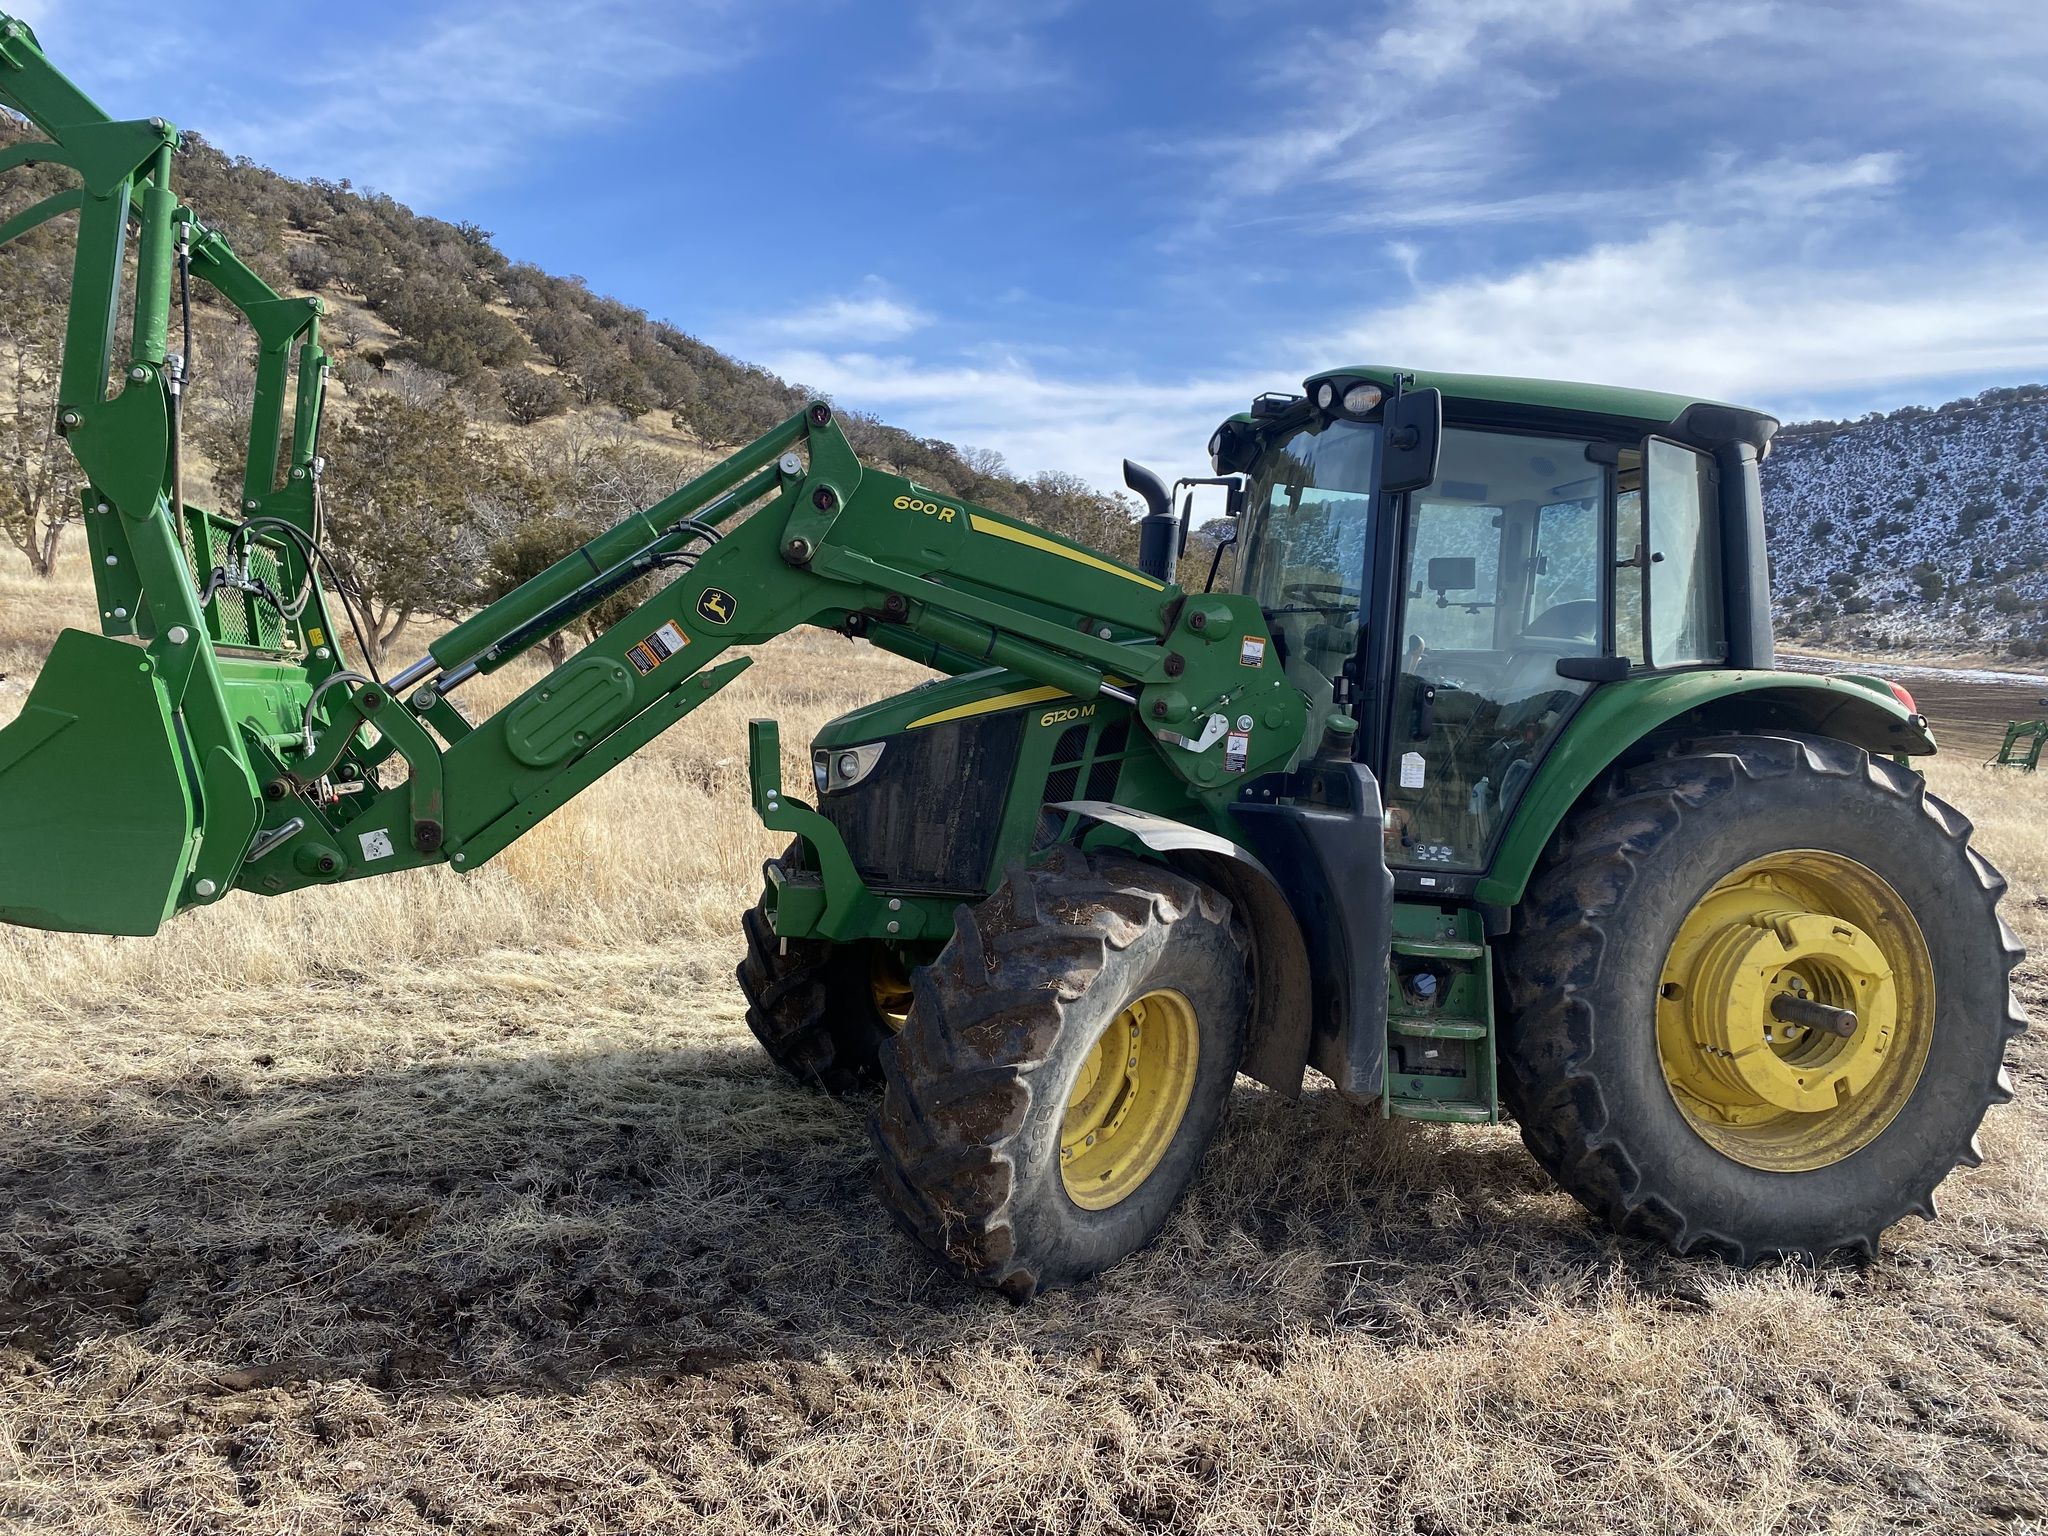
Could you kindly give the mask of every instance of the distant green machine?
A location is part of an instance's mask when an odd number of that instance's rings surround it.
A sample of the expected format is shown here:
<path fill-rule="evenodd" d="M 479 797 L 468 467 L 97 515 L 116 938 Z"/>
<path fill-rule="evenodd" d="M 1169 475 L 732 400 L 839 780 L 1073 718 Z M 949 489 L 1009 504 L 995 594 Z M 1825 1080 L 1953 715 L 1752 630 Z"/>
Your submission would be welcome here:
<path fill-rule="evenodd" d="M 1311 1066 L 1368 1111 L 1483 1125 L 1510 1109 L 1537 1160 L 1613 1227 L 1739 1261 L 1871 1251 L 1888 1224 L 1931 1204 L 2003 1083 L 2017 947 L 1994 911 L 2004 884 L 1904 758 L 1935 750 L 1909 695 L 1879 679 L 1775 671 L 1758 466 L 1777 424 L 1758 412 L 1651 392 L 1362 366 L 1325 371 L 1221 424 L 1210 446 L 1215 475 L 1175 485 L 1125 465 L 1146 507 L 1137 566 L 859 462 L 823 399 L 459 625 L 392 678 L 352 670 L 339 649 L 321 525 L 321 303 L 273 294 L 171 190 L 179 134 L 165 121 L 112 122 L 47 63 L 28 27 L 0 24 L 0 97 L 48 137 L 0 154 L 0 172 L 34 161 L 69 167 L 79 184 L 0 225 L 0 243 L 75 213 L 78 249 L 57 419 L 81 466 L 102 633 L 64 632 L 19 718 L 0 731 L 0 921 L 141 936 L 188 908 L 439 864 L 472 872 L 731 681 L 753 658 L 727 654 L 807 624 L 863 639 L 945 676 L 831 722 L 813 743 L 815 807 L 785 793 L 775 723 L 752 725 L 752 804 L 790 843 L 744 922 L 749 1023 L 785 1069 L 836 1091 L 884 1083 L 876 1124 L 882 1192 L 901 1222 L 946 1263 L 1017 1298 L 1087 1278 L 1150 1240 L 1193 1181 L 1240 1072 L 1293 1095 Z M 262 347 L 242 505 L 206 510 L 184 500 L 180 400 L 191 358 L 169 348 L 174 310 L 196 278 L 248 317 Z M 452 696 L 653 573 L 672 579 L 606 634 L 484 719 L 466 719 Z M 1202 592 L 1174 581 L 1195 486 L 1222 487 L 1232 523 Z M 124 300 L 133 341 L 114 357 Z"/>
<path fill-rule="evenodd" d="M 2028 773 L 2037 772 L 2044 750 L 2048 745 L 2048 717 L 2028 720 L 2016 720 L 2009 722 L 2001 745 L 1997 753 L 1986 762 L 1986 766 L 2007 767 Z M 2040 702 L 2048 707 L 2048 698 Z"/>

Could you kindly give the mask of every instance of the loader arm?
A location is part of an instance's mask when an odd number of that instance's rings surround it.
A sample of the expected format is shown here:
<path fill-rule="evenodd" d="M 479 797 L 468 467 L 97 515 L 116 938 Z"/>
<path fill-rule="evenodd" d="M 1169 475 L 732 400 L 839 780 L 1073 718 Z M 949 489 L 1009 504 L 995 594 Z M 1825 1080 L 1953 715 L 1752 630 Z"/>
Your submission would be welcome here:
<path fill-rule="evenodd" d="M 474 870 L 730 682 L 753 658 L 727 654 L 808 624 L 838 630 L 946 672 L 995 667 L 1075 698 L 1114 697 L 1139 713 L 1165 763 L 1197 800 L 1221 806 L 1245 777 L 1290 765 L 1310 738 L 1307 700 L 1287 683 L 1258 606 L 1237 595 L 1197 595 L 1021 521 L 861 465 L 825 401 L 815 401 L 725 461 L 453 628 L 389 682 L 351 671 L 335 640 L 318 510 L 327 358 L 319 342 L 320 300 L 278 296 L 171 189 L 179 133 L 165 121 L 114 122 L 47 62 L 28 26 L 0 15 L 0 102 L 28 118 L 47 138 L 0 152 L 0 173 L 38 162 L 70 168 L 79 183 L 0 224 L 0 244 L 76 212 L 77 246 L 58 407 L 60 432 L 89 479 L 84 503 L 103 633 L 65 632 L 19 718 L 0 731 L 0 921 L 79 931 L 148 934 L 168 916 L 240 889 L 269 894 L 441 862 Z M 186 361 L 169 344 L 180 285 L 208 282 L 257 332 L 258 367 L 242 505 L 218 511 L 188 505 L 183 494 L 181 405 Z M 659 571 L 675 578 L 595 642 L 483 720 L 469 721 L 449 697 L 473 677 L 503 667 L 619 591 Z M 135 235 L 128 358 L 114 360 L 130 231 Z M 801 808 L 756 789 L 772 823 L 787 825 Z"/>
<path fill-rule="evenodd" d="M 444 636 L 390 687 L 344 684 L 326 723 L 300 751 L 257 749 L 267 800 L 264 831 L 242 884 L 266 892 L 442 861 L 473 870 L 731 681 L 753 658 L 728 654 L 806 625 L 836 630 L 946 671 L 998 667 L 1066 696 L 1120 698 L 1149 722 L 1161 754 L 1196 795 L 1227 799 L 1246 774 L 1287 766 L 1304 744 L 1307 704 L 1285 681 L 1257 607 L 1239 596 L 1186 596 L 1177 587 L 1022 522 L 859 464 L 826 402 L 817 401 L 662 503 L 626 520 Z M 448 697 L 473 676 L 500 668 L 632 580 L 668 564 L 682 574 L 575 656 L 473 727 L 452 709 Z M 406 782 L 319 802 L 347 754 L 359 752 L 371 726 L 409 766 Z M 1225 740 L 1239 717 L 1256 715 L 1239 758 L 1227 758 Z"/>

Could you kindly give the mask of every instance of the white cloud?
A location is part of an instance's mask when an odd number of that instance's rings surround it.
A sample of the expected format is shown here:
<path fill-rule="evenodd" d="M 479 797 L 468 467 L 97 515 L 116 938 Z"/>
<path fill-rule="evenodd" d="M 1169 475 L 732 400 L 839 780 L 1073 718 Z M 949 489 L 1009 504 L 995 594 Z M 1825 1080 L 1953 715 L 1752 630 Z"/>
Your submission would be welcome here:
<path fill-rule="evenodd" d="M 729 67 L 754 51 L 757 28 L 737 0 L 459 0 L 369 47 L 331 29 L 322 32 L 329 52 L 289 82 L 292 111 L 243 115 L 234 107 L 195 122 L 218 142 L 294 172 L 346 177 L 404 199 L 426 199 L 452 188 L 495 179 L 550 142 L 629 116 L 636 101 L 660 84 Z"/>
<path fill-rule="evenodd" d="M 1873 399 L 1917 385 L 2014 374 L 2048 367 L 2048 248 L 1981 245 L 1962 259 L 1906 259 L 1879 271 L 1791 248 L 1770 250 L 1721 230 L 1672 223 L 1636 241 L 1597 247 L 1500 276 L 1446 283 L 1412 299 L 1356 317 L 1336 337 L 1314 340 L 1317 364 L 1366 360 L 1408 362 L 1439 369 L 1568 378 L 1665 388 L 1766 406 L 1825 398 Z"/>
<path fill-rule="evenodd" d="M 1884 198 L 1898 187 L 1906 172 L 1903 155 L 1889 151 L 1860 154 L 1844 159 L 1813 159 L 1795 156 L 1749 159 L 1722 152 L 1710 156 L 1706 168 L 1697 175 L 1625 187 L 1602 185 L 1433 201 L 1414 198 L 1388 199 L 1360 211 L 1332 216 L 1323 212 L 1281 222 L 1327 230 L 1360 229 L 1382 231 L 1541 223 L 1571 223 L 1614 230 L 1677 219 L 1698 222 L 1753 218 L 1758 209 L 1768 209 L 1774 217 L 1811 216 L 1828 209 L 1844 213 Z"/>
<path fill-rule="evenodd" d="M 1068 67 L 1048 50 L 1037 29 L 1070 9 L 1073 0 L 937 0 L 926 5 L 917 19 L 926 44 L 924 55 L 907 71 L 886 81 L 893 88 L 905 91 L 999 96 L 1054 89 L 1066 85 L 1072 79 Z"/>
<path fill-rule="evenodd" d="M 1047 469 L 1069 471 L 1108 489 L 1121 486 L 1121 460 L 1129 456 L 1172 476 L 1208 473 L 1205 444 L 1219 421 L 1239 409 L 1260 389 L 1286 383 L 1286 378 L 1219 375 L 1162 381 L 1133 376 L 1063 376 L 1047 373 L 1015 353 L 998 353 L 983 361 L 936 364 L 899 355 L 811 351 L 769 355 L 761 361 L 780 376 L 824 391 L 849 408 L 872 412 L 913 432 L 999 451 L 1015 472 L 1028 475 Z"/>
<path fill-rule="evenodd" d="M 856 293 L 832 297 L 807 308 L 759 322 L 752 331 L 800 346 L 828 346 L 836 344 L 868 344 L 901 340 L 931 323 L 931 315 L 892 294 L 879 278 L 870 276 Z"/>
<path fill-rule="evenodd" d="M 1065 469 L 1106 487 L 1119 484 L 1119 460 L 1131 456 L 1173 475 L 1205 473 L 1204 446 L 1215 424 L 1264 389 L 1292 389 L 1317 368 L 1360 362 L 1664 388 L 1793 414 L 1848 411 L 1938 399 L 1989 380 L 2048 372 L 2048 245 L 1980 242 L 1968 253 L 1901 254 L 1880 270 L 1861 263 L 1853 244 L 1830 251 L 1800 244 L 1797 201 L 1775 216 L 1707 226 L 1668 222 L 1634 239 L 1606 243 L 1495 275 L 1431 284 L 1421 268 L 1415 291 L 1311 334 L 1275 339 L 1258 354 L 1192 378 L 1085 373 L 1014 350 L 954 363 L 896 353 L 795 349 L 763 359 L 773 370 L 922 434 L 995 448 L 1020 472 Z M 1876 167 L 1814 176 L 1808 190 L 1883 180 Z"/>

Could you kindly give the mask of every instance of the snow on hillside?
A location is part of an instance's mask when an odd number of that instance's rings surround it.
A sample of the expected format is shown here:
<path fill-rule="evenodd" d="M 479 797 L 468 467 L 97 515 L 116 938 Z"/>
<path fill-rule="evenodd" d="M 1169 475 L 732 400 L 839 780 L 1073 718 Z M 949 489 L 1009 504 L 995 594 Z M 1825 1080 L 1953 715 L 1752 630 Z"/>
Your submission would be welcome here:
<path fill-rule="evenodd" d="M 1914 407 L 1852 423 L 1808 423 L 1785 429 L 1763 468 L 1773 556 L 1773 592 L 1780 638 L 1861 650 L 1905 647 L 2000 652 L 2023 656 L 2048 655 L 2048 385 L 1994 391 L 1935 410 Z"/>

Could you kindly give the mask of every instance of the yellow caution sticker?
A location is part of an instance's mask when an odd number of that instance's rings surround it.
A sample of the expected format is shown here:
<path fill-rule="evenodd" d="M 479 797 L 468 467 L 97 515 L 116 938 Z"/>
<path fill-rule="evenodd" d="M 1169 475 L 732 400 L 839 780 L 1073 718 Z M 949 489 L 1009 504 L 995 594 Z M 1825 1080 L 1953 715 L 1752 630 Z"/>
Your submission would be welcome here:
<path fill-rule="evenodd" d="M 626 652 L 626 658 L 641 676 L 645 676 L 662 663 L 682 651 L 691 642 L 678 625 L 671 621 L 665 623 L 652 634 Z"/>

